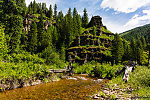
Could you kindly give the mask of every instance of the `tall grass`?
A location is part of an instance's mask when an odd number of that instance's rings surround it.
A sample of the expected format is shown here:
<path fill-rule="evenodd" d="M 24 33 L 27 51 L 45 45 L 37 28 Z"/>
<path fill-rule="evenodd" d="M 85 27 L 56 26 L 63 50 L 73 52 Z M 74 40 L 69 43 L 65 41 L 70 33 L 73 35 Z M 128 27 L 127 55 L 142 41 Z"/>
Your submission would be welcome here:
<path fill-rule="evenodd" d="M 112 79 L 107 85 L 110 89 L 113 89 L 115 85 L 116 84 L 117 84 L 117 88 L 124 89 L 128 90 L 129 88 L 132 89 L 132 97 L 139 97 L 141 99 L 145 97 L 150 97 L 150 69 L 148 67 L 144 66 L 137 66 L 134 71 L 135 72 L 130 73 L 129 81 L 127 83 L 123 82 L 123 74 L 117 77 Z"/>

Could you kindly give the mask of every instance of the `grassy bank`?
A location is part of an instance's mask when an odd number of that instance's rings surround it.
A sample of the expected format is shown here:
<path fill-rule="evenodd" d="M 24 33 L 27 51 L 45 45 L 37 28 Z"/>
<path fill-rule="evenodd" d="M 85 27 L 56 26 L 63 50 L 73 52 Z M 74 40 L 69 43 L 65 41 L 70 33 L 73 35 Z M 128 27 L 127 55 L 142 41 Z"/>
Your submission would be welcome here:
<path fill-rule="evenodd" d="M 0 91 L 3 90 L 9 89 L 13 89 L 18 87 L 22 87 L 26 85 L 25 84 L 28 86 L 35 84 L 38 84 L 42 82 L 46 82 L 51 81 L 55 78 L 52 77 L 56 75 L 52 75 L 51 73 L 49 73 L 48 69 L 55 69 L 64 68 L 66 65 L 62 60 L 58 59 L 59 58 L 57 54 L 55 53 L 48 55 L 52 58 L 46 59 L 41 57 L 41 54 L 32 54 L 28 52 L 22 51 L 24 52 L 18 53 L 13 53 L 9 55 L 7 55 L 3 58 L 0 59 Z M 50 61 L 49 62 L 49 63 L 46 62 Z M 57 58 L 57 62 L 56 61 Z"/>
<path fill-rule="evenodd" d="M 148 67 L 144 66 L 137 66 L 134 71 L 135 72 L 130 73 L 130 77 L 128 82 L 127 83 L 123 82 L 123 74 L 115 78 L 114 78 L 110 81 L 109 82 L 107 85 L 107 88 L 111 89 L 109 90 L 114 90 L 118 89 L 119 91 L 123 92 L 123 95 L 121 96 L 128 97 L 131 93 L 131 98 L 137 99 L 135 98 L 141 99 L 148 98 L 146 99 L 150 98 L 150 69 Z M 112 94 L 115 95 L 117 94 Z"/>

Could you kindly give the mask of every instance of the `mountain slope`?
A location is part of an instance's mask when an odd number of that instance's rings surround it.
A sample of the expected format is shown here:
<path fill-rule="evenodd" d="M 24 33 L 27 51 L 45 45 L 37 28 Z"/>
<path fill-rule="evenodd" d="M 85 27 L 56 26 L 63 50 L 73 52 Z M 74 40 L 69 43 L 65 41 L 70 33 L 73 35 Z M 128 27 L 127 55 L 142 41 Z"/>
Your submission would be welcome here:
<path fill-rule="evenodd" d="M 146 24 L 148 25 L 141 26 L 130 30 L 122 33 L 120 33 L 120 36 L 127 40 L 131 40 L 133 38 L 137 39 L 143 36 L 146 38 L 148 37 L 148 33 L 150 32 L 150 24 Z"/>

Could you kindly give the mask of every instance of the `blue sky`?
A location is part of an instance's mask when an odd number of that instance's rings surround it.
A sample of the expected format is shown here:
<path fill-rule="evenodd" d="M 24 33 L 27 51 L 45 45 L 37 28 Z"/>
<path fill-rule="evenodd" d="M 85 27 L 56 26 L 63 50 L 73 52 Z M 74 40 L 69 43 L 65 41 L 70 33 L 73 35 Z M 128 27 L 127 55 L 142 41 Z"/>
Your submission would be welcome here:
<path fill-rule="evenodd" d="M 65 13 L 67 12 L 69 8 L 72 8 L 76 7 L 78 11 L 78 13 L 82 15 L 83 13 L 83 9 L 86 8 L 88 13 L 89 18 L 90 18 L 97 15 L 101 16 L 103 20 L 103 25 L 106 25 L 109 30 L 115 33 L 120 33 L 136 27 L 141 26 L 146 24 L 150 24 L 150 0 L 36 0 L 36 2 L 45 2 L 47 5 L 48 8 L 50 4 L 54 5 L 56 3 L 58 7 L 58 11 L 61 11 L 62 9 L 63 13 Z M 26 4 L 28 5 L 32 0 L 26 0 Z"/>

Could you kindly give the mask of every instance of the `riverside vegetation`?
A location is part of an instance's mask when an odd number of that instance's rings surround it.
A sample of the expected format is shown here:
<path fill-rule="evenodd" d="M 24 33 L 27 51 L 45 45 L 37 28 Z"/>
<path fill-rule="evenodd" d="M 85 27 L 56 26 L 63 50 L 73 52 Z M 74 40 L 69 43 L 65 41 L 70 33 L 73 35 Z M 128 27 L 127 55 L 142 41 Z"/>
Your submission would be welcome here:
<path fill-rule="evenodd" d="M 47 80 L 51 74 L 49 74 L 48 69 L 56 69 L 63 68 L 69 64 L 68 56 L 71 55 L 74 69 L 75 73 L 85 73 L 95 77 L 113 79 L 107 84 L 109 88 L 113 87 L 114 83 L 121 88 L 130 86 L 133 89 L 132 94 L 134 96 L 147 96 L 143 93 L 149 91 L 149 76 L 145 76 L 149 74 L 149 68 L 144 66 L 149 66 L 150 50 L 150 44 L 149 46 L 150 39 L 148 34 L 146 38 L 141 36 L 135 39 L 128 39 L 132 41 L 128 41 L 120 37 L 120 35 L 111 33 L 107 28 L 107 27 L 102 24 L 101 17 L 97 16 L 95 17 L 89 22 L 88 14 L 86 8 L 85 8 L 83 12 L 83 17 L 78 13 L 76 8 L 73 8 L 73 13 L 70 7 L 68 11 L 65 16 L 61 11 L 57 12 L 57 6 L 55 3 L 54 10 L 50 4 L 49 8 L 46 8 L 46 3 L 36 3 L 36 1 L 31 2 L 27 8 L 24 0 L 1 0 L 0 3 L 0 83 L 5 85 L 12 82 L 12 81 L 18 84 L 21 84 L 29 80 L 41 80 L 47 83 Z M 123 63 L 125 63 L 129 60 L 135 61 L 139 65 L 131 75 L 130 79 L 128 83 L 123 83 L 121 75 L 117 74 L 123 67 Z M 0 90 L 3 90 L 4 86 L 0 86 Z M 9 85 L 7 89 L 11 89 Z M 82 39 L 84 40 L 82 43 Z M 119 80 L 118 82 L 115 80 Z"/>

